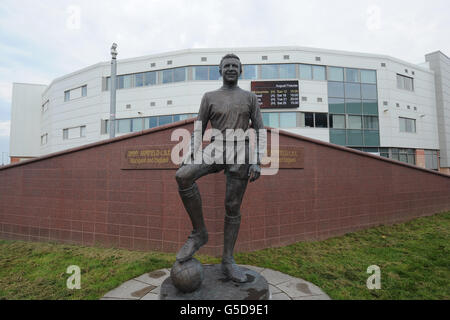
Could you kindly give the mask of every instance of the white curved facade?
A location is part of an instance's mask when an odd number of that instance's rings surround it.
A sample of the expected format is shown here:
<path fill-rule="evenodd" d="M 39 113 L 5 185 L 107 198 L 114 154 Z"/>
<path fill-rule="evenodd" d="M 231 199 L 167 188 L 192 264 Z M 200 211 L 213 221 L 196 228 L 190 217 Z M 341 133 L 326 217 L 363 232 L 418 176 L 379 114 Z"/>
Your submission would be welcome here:
<path fill-rule="evenodd" d="M 217 66 L 222 56 L 231 52 L 237 54 L 246 68 L 238 86 L 250 91 L 251 81 L 280 80 L 297 80 L 299 84 L 300 103 L 298 108 L 264 109 L 266 124 L 279 127 L 292 132 L 329 142 L 337 143 L 396 158 L 403 157 L 402 161 L 408 160 L 408 153 L 414 152 L 414 163 L 426 167 L 424 153 L 431 155 L 430 166 L 439 149 L 449 150 L 449 146 L 440 146 L 436 98 L 435 73 L 426 65 L 415 65 L 387 56 L 297 47 L 192 49 L 117 61 L 117 75 L 122 76 L 120 84 L 123 88 L 117 90 L 116 120 L 118 119 L 117 135 L 144 129 L 158 122 L 165 123 L 192 116 L 197 113 L 202 95 L 206 92 L 217 89 L 222 83 L 217 74 Z M 109 62 L 102 62 L 56 79 L 42 91 L 40 105 L 39 131 L 12 121 L 11 127 L 22 128 L 11 135 L 11 159 L 22 157 L 14 141 L 21 135 L 21 149 L 35 150 L 33 156 L 39 156 L 109 138 L 104 121 L 109 119 L 110 93 L 107 89 L 111 67 Z M 13 108 L 26 112 L 26 107 L 18 108 L 13 96 Z M 360 96 L 347 97 L 359 87 Z M 41 137 L 41 145 L 36 148 L 36 133 Z M 413 150 L 398 152 L 397 148 Z M 342 80 L 338 77 L 341 69 L 343 74 Z M 339 112 L 341 102 L 346 106 Z M 215 80 L 197 80 L 209 77 Z M 340 87 L 345 91 L 341 98 Z"/>

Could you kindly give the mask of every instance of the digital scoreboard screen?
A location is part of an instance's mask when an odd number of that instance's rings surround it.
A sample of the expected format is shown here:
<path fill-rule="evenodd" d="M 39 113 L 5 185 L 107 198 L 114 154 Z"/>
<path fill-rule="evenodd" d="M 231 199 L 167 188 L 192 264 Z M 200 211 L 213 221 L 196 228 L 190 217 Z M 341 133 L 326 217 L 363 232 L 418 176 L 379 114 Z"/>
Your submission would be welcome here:
<path fill-rule="evenodd" d="M 251 91 L 257 95 L 260 108 L 295 108 L 299 107 L 299 86 L 298 81 L 251 81 Z"/>

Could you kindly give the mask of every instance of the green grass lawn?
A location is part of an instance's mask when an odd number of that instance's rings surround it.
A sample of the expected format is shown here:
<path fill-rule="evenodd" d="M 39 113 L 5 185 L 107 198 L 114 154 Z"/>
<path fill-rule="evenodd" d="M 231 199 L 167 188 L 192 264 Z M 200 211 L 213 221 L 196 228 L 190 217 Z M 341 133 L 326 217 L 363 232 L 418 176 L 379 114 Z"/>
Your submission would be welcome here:
<path fill-rule="evenodd" d="M 311 282 L 319 286 L 333 299 L 450 299 L 450 212 L 427 217 L 413 220 L 407 223 L 373 228 L 322 241 L 312 242 L 302 242 L 279 248 L 273 248 L 247 253 L 241 253 L 234 255 L 238 264 L 246 264 L 274 269 Z M 132 278 L 153 270 L 172 267 L 176 255 L 170 254 L 75 246 L 49 243 L 31 243 L 19 241 L 0 241 L 0 299 L 98 299 L 111 289 Z M 81 290 L 67 290 L 66 282 L 70 275 L 65 272 L 69 265 L 78 265 L 81 269 Z M 369 265 L 378 265 L 381 269 L 381 290 L 367 290 L 366 281 L 370 275 L 366 272 Z M 204 263 L 219 263 L 221 259 L 207 256 L 198 256 L 199 260 Z"/>

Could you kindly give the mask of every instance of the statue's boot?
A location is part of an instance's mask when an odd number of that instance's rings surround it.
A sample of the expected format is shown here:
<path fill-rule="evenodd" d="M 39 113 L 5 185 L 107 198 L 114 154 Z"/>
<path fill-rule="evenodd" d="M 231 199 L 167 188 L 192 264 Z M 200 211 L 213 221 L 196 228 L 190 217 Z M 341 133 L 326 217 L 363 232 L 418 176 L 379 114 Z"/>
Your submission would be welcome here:
<path fill-rule="evenodd" d="M 191 187 L 183 190 L 179 189 L 179 193 L 185 208 L 189 215 L 193 228 L 193 229 L 186 242 L 179 251 L 176 256 L 176 261 L 183 262 L 189 260 L 199 248 L 208 242 L 208 235 L 204 221 L 202 211 L 202 203 L 200 194 L 196 182 Z"/>
<path fill-rule="evenodd" d="M 237 238 L 240 226 L 241 219 L 241 215 L 235 216 L 231 216 L 225 215 L 224 232 L 224 246 L 221 269 L 224 274 L 230 279 L 235 282 L 243 283 L 247 281 L 247 277 L 243 270 L 238 266 L 234 260 L 233 256 L 233 252 L 234 248 Z"/>

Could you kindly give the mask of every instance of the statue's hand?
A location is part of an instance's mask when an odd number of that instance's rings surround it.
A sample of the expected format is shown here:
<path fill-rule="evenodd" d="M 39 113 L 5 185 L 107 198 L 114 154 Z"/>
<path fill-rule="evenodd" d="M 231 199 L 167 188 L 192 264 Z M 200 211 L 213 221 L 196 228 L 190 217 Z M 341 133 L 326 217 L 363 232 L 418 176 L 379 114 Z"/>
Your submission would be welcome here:
<path fill-rule="evenodd" d="M 248 175 L 250 178 L 250 182 L 252 182 L 256 180 L 260 177 L 261 171 L 261 170 L 260 166 L 256 164 L 252 164 L 249 169 L 249 171 Z"/>

